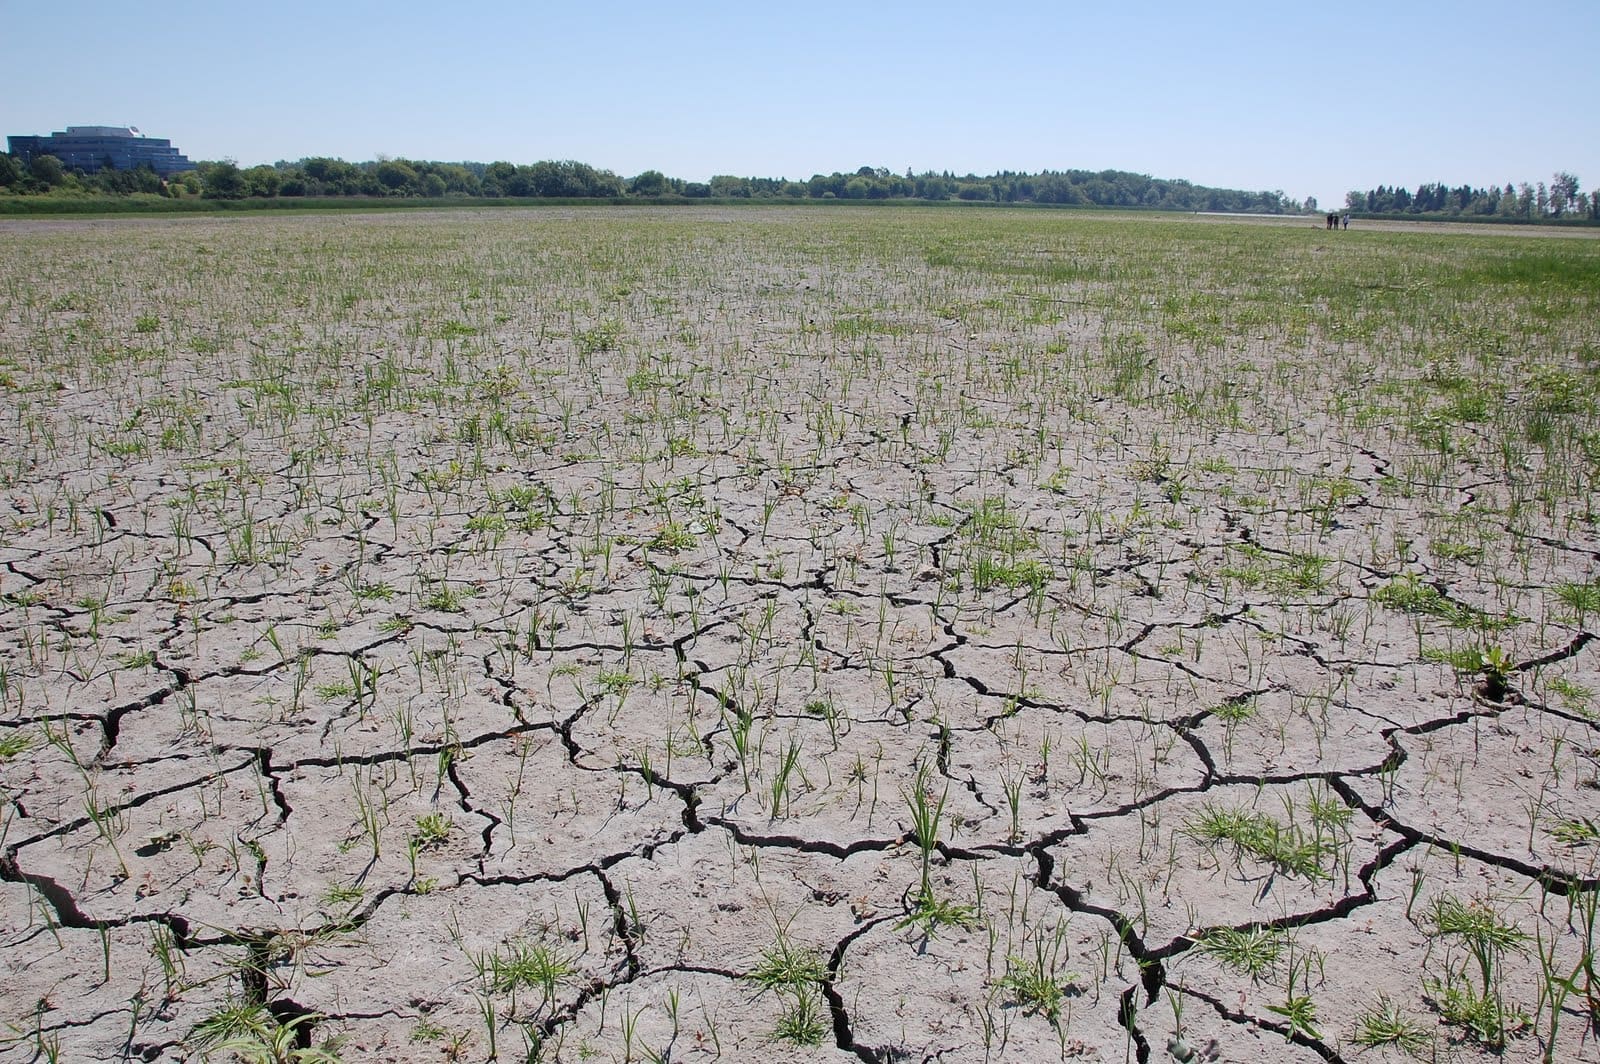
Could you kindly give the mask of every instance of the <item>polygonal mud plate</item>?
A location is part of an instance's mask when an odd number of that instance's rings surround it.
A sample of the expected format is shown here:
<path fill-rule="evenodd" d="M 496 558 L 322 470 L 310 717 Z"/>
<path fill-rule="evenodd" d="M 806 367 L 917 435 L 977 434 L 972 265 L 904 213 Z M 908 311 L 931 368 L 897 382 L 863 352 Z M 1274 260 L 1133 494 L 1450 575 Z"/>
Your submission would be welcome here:
<path fill-rule="evenodd" d="M 658 844 L 683 831 L 684 804 L 671 789 L 650 787 L 640 776 L 623 771 L 577 769 L 571 763 L 558 735 L 539 730 L 472 748 L 454 766 L 475 807 L 497 818 L 483 870 L 486 878 L 546 875 L 609 862 L 617 856 Z"/>
<path fill-rule="evenodd" d="M 1361 814 L 1348 808 L 1332 789 L 1313 782 L 1261 786 L 1231 785 L 1175 795 L 1147 807 L 1111 817 L 1090 819 L 1085 834 L 1068 836 L 1048 851 L 1054 862 L 1052 879 L 1079 893 L 1084 904 L 1120 910 L 1152 950 L 1200 927 L 1274 920 L 1320 913 L 1365 890 L 1357 875 L 1388 839 Z M 1250 844 L 1268 839 L 1276 823 L 1286 856 L 1302 845 L 1303 869 L 1263 855 Z M 1245 825 L 1235 836 L 1204 842 L 1208 821 Z M 1330 816 L 1349 817 L 1342 827 L 1326 819 L 1320 829 L 1310 814 L 1313 802 L 1323 803 Z"/>
<path fill-rule="evenodd" d="M 1594 784 L 1600 769 L 1600 730 L 1525 705 L 1419 734 L 1395 736 L 1407 758 L 1394 772 L 1352 780 L 1362 797 L 1409 827 L 1475 852 L 1490 853 L 1535 867 L 1549 867 L 1575 876 L 1595 873 L 1594 824 L 1596 806 Z"/>

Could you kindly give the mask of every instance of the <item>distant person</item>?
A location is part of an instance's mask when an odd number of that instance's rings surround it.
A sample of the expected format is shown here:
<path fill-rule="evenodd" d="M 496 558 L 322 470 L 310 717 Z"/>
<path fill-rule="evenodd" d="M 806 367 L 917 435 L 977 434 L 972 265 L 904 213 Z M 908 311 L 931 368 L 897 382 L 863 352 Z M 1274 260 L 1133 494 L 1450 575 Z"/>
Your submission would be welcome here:
<path fill-rule="evenodd" d="M 1342 228 L 1347 231 L 1350 221 L 1350 215 L 1347 211 L 1342 218 Z"/>
<path fill-rule="evenodd" d="M 1332 230 L 1336 228 L 1337 222 L 1337 216 L 1331 212 L 1326 215 L 1327 230 Z"/>

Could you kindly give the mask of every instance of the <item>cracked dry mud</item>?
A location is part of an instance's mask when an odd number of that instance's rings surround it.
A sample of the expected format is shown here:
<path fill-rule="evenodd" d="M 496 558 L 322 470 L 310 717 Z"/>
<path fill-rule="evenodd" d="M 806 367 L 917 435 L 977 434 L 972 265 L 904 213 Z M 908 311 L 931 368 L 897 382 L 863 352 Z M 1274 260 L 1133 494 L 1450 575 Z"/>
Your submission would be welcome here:
<path fill-rule="evenodd" d="M 559 210 L 29 224 L 0 227 L 4 461 L 0 511 L 0 1060 L 341 1059 L 1342 1061 L 1364 1059 L 1596 1061 L 1594 957 L 1600 708 L 1596 243 L 985 211 L 779 209 Z"/>

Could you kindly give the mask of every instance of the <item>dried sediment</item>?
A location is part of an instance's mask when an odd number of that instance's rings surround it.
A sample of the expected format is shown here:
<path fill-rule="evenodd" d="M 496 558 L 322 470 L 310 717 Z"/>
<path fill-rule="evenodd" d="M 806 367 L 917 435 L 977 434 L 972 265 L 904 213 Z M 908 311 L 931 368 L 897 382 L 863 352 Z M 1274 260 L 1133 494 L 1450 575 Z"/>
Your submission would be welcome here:
<path fill-rule="evenodd" d="M 1537 1059 L 1550 1035 L 1547 967 L 1569 972 L 1594 944 L 1580 917 L 1595 888 L 1600 537 L 1593 512 L 1593 291 L 1451 284 L 1484 260 L 1526 253 L 1518 243 L 1392 236 L 1308 250 L 1305 234 L 1179 222 L 901 212 L 641 210 L 3 228 L 5 384 L 0 733 L 3 1059 L 185 1059 L 241 1015 L 354 1060 L 404 1060 L 425 1053 L 832 1059 L 1170 1059 L 1169 1043 L 1215 1060 L 1353 1060 L 1372 1009 L 1387 1001 L 1460 1059 L 1489 1059 L 1495 1039 L 1451 1020 L 1445 990 L 1475 985 L 1471 953 L 1439 920 L 1457 902 L 1513 928 L 1493 970 L 1510 1059 Z M 1595 1059 L 1593 1002 L 1570 995 L 1559 1018 L 1554 1059 Z M 1362 286 L 1397 270 L 1440 279 L 1421 306 Z M 1218 931 L 1258 932 L 1270 957 L 1254 972 L 1229 962 Z"/>

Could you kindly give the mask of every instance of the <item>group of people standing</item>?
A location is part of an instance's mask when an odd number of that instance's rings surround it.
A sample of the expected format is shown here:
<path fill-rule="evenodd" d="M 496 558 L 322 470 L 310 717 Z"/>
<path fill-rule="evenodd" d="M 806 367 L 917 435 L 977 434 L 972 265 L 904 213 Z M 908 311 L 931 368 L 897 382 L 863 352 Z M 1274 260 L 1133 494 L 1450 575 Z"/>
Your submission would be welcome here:
<path fill-rule="evenodd" d="M 1341 220 L 1342 222 L 1342 228 L 1347 230 L 1349 225 L 1350 217 L 1348 211 L 1341 216 L 1335 212 L 1328 212 L 1325 217 L 1327 230 L 1336 230 L 1341 228 Z"/>

